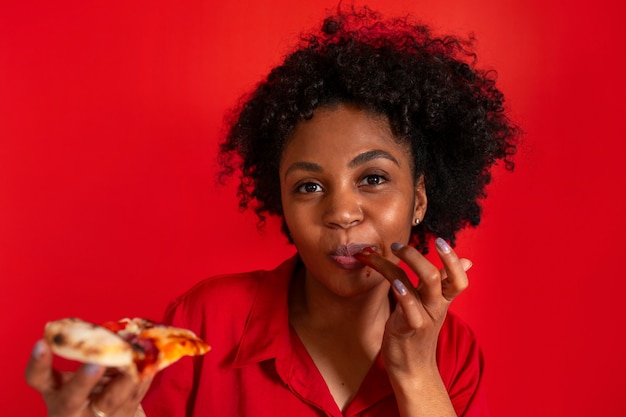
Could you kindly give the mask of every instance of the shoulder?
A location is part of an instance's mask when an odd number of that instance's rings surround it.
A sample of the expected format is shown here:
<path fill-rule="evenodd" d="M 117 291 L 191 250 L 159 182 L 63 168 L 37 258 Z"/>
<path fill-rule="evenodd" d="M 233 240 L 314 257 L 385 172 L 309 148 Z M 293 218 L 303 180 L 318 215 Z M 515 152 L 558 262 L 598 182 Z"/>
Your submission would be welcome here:
<path fill-rule="evenodd" d="M 484 370 L 484 363 L 483 356 L 475 335 L 469 325 L 453 313 L 449 312 L 440 332 L 437 353 L 437 360 L 441 376 L 447 389 L 453 404 L 458 415 L 467 416 L 481 416 L 488 415 L 487 406 L 482 382 Z"/>
<path fill-rule="evenodd" d="M 452 312 L 448 312 L 447 316 L 441 328 L 438 341 L 437 358 L 442 372 L 450 370 L 456 371 L 469 365 L 472 367 L 482 368 L 482 354 L 475 334 L 468 324 Z"/>
<path fill-rule="evenodd" d="M 451 395 L 458 390 L 465 391 L 470 387 L 477 388 L 481 379 L 484 367 L 483 357 L 476 337 L 469 325 L 453 313 L 449 311 L 440 332 L 437 350 L 437 360 L 441 376 Z M 471 389 L 464 394 L 471 394 Z"/>
<path fill-rule="evenodd" d="M 260 284 L 267 271 L 259 270 L 241 273 L 217 275 L 200 281 L 187 291 L 177 297 L 172 301 L 172 305 L 182 308 L 191 308 L 195 310 L 208 308 L 213 309 L 217 307 L 223 308 L 233 305 L 233 299 L 236 298 L 238 302 L 244 302 L 247 300 L 253 299 Z"/>
<path fill-rule="evenodd" d="M 242 305 L 247 305 L 253 303 L 259 292 L 262 291 L 271 297 L 272 291 L 264 291 L 268 286 L 277 290 L 288 286 L 299 259 L 296 254 L 271 270 L 256 270 L 240 273 L 217 275 L 201 281 L 173 301 L 173 305 L 184 306 L 189 308 L 200 309 L 208 308 L 212 309 L 221 308 L 227 309 Z"/>
<path fill-rule="evenodd" d="M 470 326 L 457 315 L 449 311 L 440 331 L 439 339 L 439 343 L 443 345 L 449 345 L 451 344 L 456 345 L 459 343 L 465 343 L 476 344 L 476 337 Z"/>
<path fill-rule="evenodd" d="M 271 298 L 280 293 L 281 287 L 288 287 L 295 262 L 295 258 L 290 258 L 273 270 L 258 270 L 240 273 L 218 275 L 202 280 L 187 291 L 174 299 L 166 309 L 165 322 L 170 323 L 196 331 L 210 326 L 214 328 L 237 328 L 244 325 L 253 306 L 259 297 L 264 298 Z"/>
<path fill-rule="evenodd" d="M 187 291 L 174 299 L 167 307 L 164 321 L 180 327 L 187 328 L 201 335 L 209 328 L 214 329 L 224 326 L 241 327 L 245 321 L 248 315 L 266 271 L 259 270 L 243 273 L 219 275 L 202 280 Z"/>

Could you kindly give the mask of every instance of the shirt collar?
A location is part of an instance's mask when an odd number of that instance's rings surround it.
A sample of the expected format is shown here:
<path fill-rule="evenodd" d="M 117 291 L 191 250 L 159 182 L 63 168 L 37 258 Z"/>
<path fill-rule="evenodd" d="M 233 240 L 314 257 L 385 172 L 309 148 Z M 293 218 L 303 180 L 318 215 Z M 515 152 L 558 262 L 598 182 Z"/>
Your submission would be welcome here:
<path fill-rule="evenodd" d="M 289 286 L 296 269 L 301 263 L 300 257 L 296 254 L 272 271 L 263 272 L 259 277 L 260 282 L 256 297 L 254 301 L 233 363 L 233 367 L 241 367 L 271 359 L 276 359 L 276 370 L 285 383 L 290 385 L 308 402 L 323 410 L 334 410 L 331 414 L 339 411 L 320 374 L 298 339 L 295 341 L 300 348 L 294 353 L 292 346 L 292 337 L 298 337 L 292 334 L 289 322 L 288 305 Z M 379 355 L 366 377 L 358 393 L 346 410 L 346 415 L 356 415 L 386 397 L 394 393 Z M 299 367 L 296 373 L 292 367 L 294 360 L 305 365 Z M 319 383 L 309 383 L 317 378 Z M 294 355 L 300 355 L 299 359 L 294 359 Z"/>
<path fill-rule="evenodd" d="M 296 254 L 271 271 L 266 271 L 259 277 L 260 281 L 256 297 L 250 312 L 233 365 L 239 367 L 277 357 L 290 350 L 290 338 L 288 304 L 288 296 L 289 286 L 294 272 L 300 261 L 299 256 Z"/>

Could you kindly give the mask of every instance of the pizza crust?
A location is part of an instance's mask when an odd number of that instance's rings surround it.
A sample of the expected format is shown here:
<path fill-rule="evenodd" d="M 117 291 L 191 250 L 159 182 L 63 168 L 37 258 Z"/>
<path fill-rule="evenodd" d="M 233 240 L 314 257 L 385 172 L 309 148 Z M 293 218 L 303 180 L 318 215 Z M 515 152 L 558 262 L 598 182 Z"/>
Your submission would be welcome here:
<path fill-rule="evenodd" d="M 44 337 L 54 353 L 65 358 L 85 363 L 91 363 L 109 367 L 115 367 L 128 370 L 133 364 L 133 354 L 132 347 L 120 337 L 107 329 L 76 318 L 67 318 L 47 323 L 44 332 Z"/>

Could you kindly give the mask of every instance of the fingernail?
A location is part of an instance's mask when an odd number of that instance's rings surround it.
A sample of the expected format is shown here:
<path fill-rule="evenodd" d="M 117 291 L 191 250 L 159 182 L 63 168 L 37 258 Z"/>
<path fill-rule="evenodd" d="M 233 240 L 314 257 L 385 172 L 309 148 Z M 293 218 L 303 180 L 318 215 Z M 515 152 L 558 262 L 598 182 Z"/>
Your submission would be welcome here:
<path fill-rule="evenodd" d="M 403 296 L 407 294 L 408 292 L 406 287 L 403 283 L 403 282 L 398 279 L 397 279 L 393 281 L 393 285 L 396 290 L 399 294 Z"/>
<path fill-rule="evenodd" d="M 97 373 L 101 368 L 101 366 L 99 365 L 88 363 L 90 364 L 86 364 L 83 368 L 83 373 L 87 375 L 93 375 Z"/>
<path fill-rule="evenodd" d="M 397 251 L 401 249 L 401 248 L 405 246 L 401 243 L 395 242 L 391 244 L 391 248 L 393 251 Z"/>
<path fill-rule="evenodd" d="M 435 241 L 435 243 L 438 249 L 445 254 L 450 253 L 451 249 L 451 248 L 445 240 L 441 238 L 437 238 Z"/>
<path fill-rule="evenodd" d="M 38 340 L 35 344 L 32 351 L 32 357 L 36 358 L 40 358 L 43 354 L 45 351 L 45 342 L 42 340 Z"/>

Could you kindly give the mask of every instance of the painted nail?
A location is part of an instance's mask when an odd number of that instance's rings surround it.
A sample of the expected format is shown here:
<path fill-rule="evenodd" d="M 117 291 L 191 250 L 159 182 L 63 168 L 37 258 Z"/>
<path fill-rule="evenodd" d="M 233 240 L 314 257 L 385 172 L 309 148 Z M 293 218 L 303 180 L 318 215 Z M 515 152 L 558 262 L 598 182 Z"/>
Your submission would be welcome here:
<path fill-rule="evenodd" d="M 395 242 L 391 244 L 391 248 L 393 251 L 397 251 L 401 249 L 401 248 L 405 246 L 401 243 Z"/>
<path fill-rule="evenodd" d="M 450 253 L 451 249 L 451 248 L 445 240 L 441 238 L 437 238 L 435 241 L 436 246 L 438 247 L 441 252 L 446 253 L 444 254 Z"/>
<path fill-rule="evenodd" d="M 403 282 L 398 279 L 397 279 L 393 281 L 393 285 L 398 293 L 403 296 L 407 294 L 409 292 L 408 291 L 406 287 L 403 283 Z"/>
<path fill-rule="evenodd" d="M 37 359 L 41 357 L 45 351 L 45 347 L 44 343 L 46 343 L 42 340 L 38 340 L 35 344 L 32 351 L 32 357 L 37 358 Z"/>
<path fill-rule="evenodd" d="M 93 375 L 98 372 L 101 368 L 101 366 L 99 365 L 88 363 L 83 368 L 83 373 L 87 375 Z"/>

